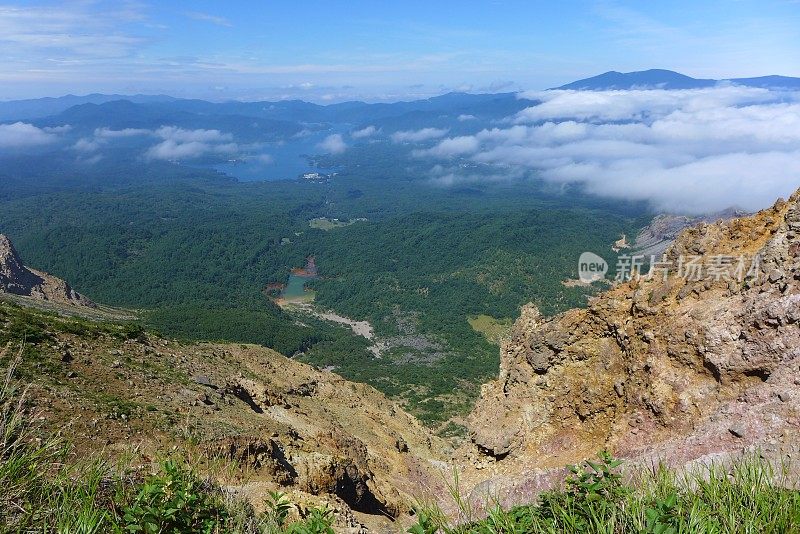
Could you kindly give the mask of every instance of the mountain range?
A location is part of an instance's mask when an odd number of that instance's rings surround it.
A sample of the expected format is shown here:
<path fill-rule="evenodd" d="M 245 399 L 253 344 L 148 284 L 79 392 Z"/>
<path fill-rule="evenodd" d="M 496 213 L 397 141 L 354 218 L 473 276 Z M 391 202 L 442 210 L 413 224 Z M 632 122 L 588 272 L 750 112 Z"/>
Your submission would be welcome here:
<path fill-rule="evenodd" d="M 357 124 L 403 116 L 407 114 L 424 113 L 429 117 L 437 113 L 463 111 L 477 117 L 494 117 L 504 114 L 509 115 L 524 107 L 521 103 L 531 104 L 531 100 L 519 99 L 515 93 L 477 94 L 453 92 L 439 96 L 420 100 L 386 103 L 372 103 L 352 101 L 323 105 L 297 100 L 241 102 L 236 101 L 212 102 L 195 99 L 180 99 L 164 95 L 91 94 L 83 96 L 70 95 L 56 97 L 0 102 L 0 121 L 31 120 L 57 116 L 69 110 L 63 119 L 99 115 L 107 118 L 121 112 L 121 118 L 133 113 L 141 116 L 140 121 L 145 122 L 147 117 L 173 121 L 191 115 L 210 118 L 222 116 L 249 117 L 297 123 L 329 122 L 334 123 L 347 122 Z M 800 90 L 800 78 L 775 75 L 747 78 L 701 79 L 661 68 L 626 73 L 611 71 L 592 77 L 571 82 L 555 88 L 563 90 L 693 89 L 712 87 L 725 83 L 758 88 Z"/>
<path fill-rule="evenodd" d="M 774 75 L 746 78 L 706 79 L 695 78 L 673 71 L 661 69 L 651 69 L 649 70 L 624 73 L 615 71 L 611 71 L 592 77 L 575 81 L 556 88 L 562 90 L 594 90 L 666 89 L 670 90 L 707 88 L 727 83 L 741 86 L 774 89 L 786 89 L 795 90 L 800 89 L 800 78 Z"/>
<path fill-rule="evenodd" d="M 193 99 L 178 99 L 161 95 L 152 96 L 140 95 L 127 96 L 94 94 L 83 96 L 68 95 L 60 97 L 0 102 L 0 121 L 32 120 L 58 116 L 68 111 L 66 117 L 101 114 L 105 111 L 116 113 L 120 107 L 125 117 L 129 110 L 146 110 L 143 119 L 154 114 L 183 116 L 190 115 L 210 117 L 223 116 L 255 117 L 262 119 L 300 123 L 329 122 L 338 123 L 345 122 L 355 124 L 401 116 L 408 113 L 423 112 L 429 115 L 445 112 L 467 111 L 477 116 L 503 113 L 510 114 L 524 106 L 518 100 L 515 93 L 473 94 L 455 92 L 421 100 L 386 103 L 369 103 L 357 101 L 323 105 L 297 100 L 241 102 L 235 101 L 215 102 Z"/>

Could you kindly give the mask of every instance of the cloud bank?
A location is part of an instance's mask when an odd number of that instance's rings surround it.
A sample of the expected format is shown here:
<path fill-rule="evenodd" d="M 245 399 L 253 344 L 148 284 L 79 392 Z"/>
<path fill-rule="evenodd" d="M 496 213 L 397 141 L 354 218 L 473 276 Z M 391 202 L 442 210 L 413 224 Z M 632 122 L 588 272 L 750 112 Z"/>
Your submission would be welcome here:
<path fill-rule="evenodd" d="M 57 134 L 68 131 L 69 127 L 39 128 L 29 123 L 18 122 L 10 124 L 0 124 L 0 148 L 17 149 L 41 146 L 49 144 L 57 140 Z"/>
<path fill-rule="evenodd" d="M 327 153 L 334 154 L 341 154 L 348 148 L 341 134 L 331 134 L 318 144 L 318 148 Z"/>
<path fill-rule="evenodd" d="M 145 155 L 149 159 L 172 160 L 180 160 L 193 159 L 212 154 L 234 154 L 238 152 L 239 148 L 237 144 L 232 142 L 233 138 L 231 134 L 223 133 L 218 130 L 208 130 L 202 129 L 188 130 L 173 126 L 164 126 L 152 132 L 155 136 L 160 137 L 162 141 L 148 149 Z"/>
<path fill-rule="evenodd" d="M 127 128 L 119 130 L 115 130 L 105 127 L 95 129 L 94 134 L 95 138 L 106 139 L 111 139 L 131 137 L 147 135 L 153 134 L 152 130 L 131 128 Z"/>
<path fill-rule="evenodd" d="M 95 129 L 91 136 L 82 138 L 72 145 L 72 149 L 83 154 L 90 154 L 95 153 L 116 140 L 135 137 L 158 137 L 161 141 L 147 149 L 144 154 L 145 159 L 166 161 L 194 159 L 208 155 L 231 155 L 239 153 L 241 147 L 233 141 L 233 135 L 216 130 L 199 129 L 189 130 L 174 126 L 163 126 L 155 130 L 131 128 L 116 130 L 105 127 Z"/>
<path fill-rule="evenodd" d="M 710 213 L 734 206 L 754 211 L 769 205 L 779 196 L 787 196 L 800 186 L 800 93 L 782 92 L 732 86 L 723 86 L 709 89 L 672 91 L 657 90 L 606 91 L 602 92 L 558 91 L 523 94 L 543 103 L 523 110 L 507 121 L 508 126 L 482 131 L 474 135 L 444 139 L 430 149 L 414 152 L 417 156 L 443 159 L 459 157 L 478 162 L 535 170 L 546 180 L 562 183 L 582 183 L 589 193 L 624 199 L 649 201 L 655 209 L 685 213 Z"/>
<path fill-rule="evenodd" d="M 378 129 L 375 126 L 371 125 L 362 129 L 351 132 L 351 138 L 358 139 L 371 137 L 378 133 Z"/>
<path fill-rule="evenodd" d="M 146 129 L 142 129 L 128 128 L 120 130 L 114 130 L 107 127 L 95 128 L 92 136 L 86 137 L 80 139 L 72 145 L 72 149 L 83 154 L 89 154 L 97 151 L 114 140 L 139 136 L 149 136 L 154 135 L 153 131 Z"/>
<path fill-rule="evenodd" d="M 426 141 L 439 138 L 444 136 L 448 133 L 448 129 L 441 129 L 428 127 L 419 130 L 399 131 L 391 135 L 392 141 L 396 143 L 414 143 Z"/>

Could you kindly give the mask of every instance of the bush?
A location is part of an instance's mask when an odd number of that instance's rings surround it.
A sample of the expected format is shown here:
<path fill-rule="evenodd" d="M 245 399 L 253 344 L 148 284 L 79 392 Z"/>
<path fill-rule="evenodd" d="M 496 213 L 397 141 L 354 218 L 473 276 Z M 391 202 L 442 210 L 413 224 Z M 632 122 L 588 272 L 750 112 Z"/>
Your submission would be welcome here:
<path fill-rule="evenodd" d="M 324 506 L 311 509 L 307 516 L 302 521 L 287 524 L 288 517 L 295 507 L 283 492 L 272 492 L 266 502 L 266 510 L 262 517 L 262 523 L 261 532 L 272 534 L 282 533 L 291 534 L 334 534 L 332 527 L 333 519 L 331 510 Z"/>
<path fill-rule="evenodd" d="M 228 513 L 220 495 L 215 494 L 209 484 L 202 481 L 190 470 L 172 460 L 162 463 L 161 471 L 146 480 L 132 503 L 124 509 L 122 525 L 125 531 L 147 534 L 178 534 L 188 532 L 208 534 L 219 532 L 228 517 Z"/>
<path fill-rule="evenodd" d="M 615 471 L 621 465 L 621 461 L 613 459 L 609 453 L 604 451 L 599 454 L 599 462 L 587 461 L 580 465 L 567 466 L 571 474 L 565 479 L 565 490 L 546 492 L 540 496 L 540 506 L 532 510 L 543 522 L 557 527 L 564 523 L 571 528 L 581 531 L 594 531 L 602 525 L 613 525 L 627 523 L 618 513 L 629 491 L 621 482 L 621 475 Z"/>

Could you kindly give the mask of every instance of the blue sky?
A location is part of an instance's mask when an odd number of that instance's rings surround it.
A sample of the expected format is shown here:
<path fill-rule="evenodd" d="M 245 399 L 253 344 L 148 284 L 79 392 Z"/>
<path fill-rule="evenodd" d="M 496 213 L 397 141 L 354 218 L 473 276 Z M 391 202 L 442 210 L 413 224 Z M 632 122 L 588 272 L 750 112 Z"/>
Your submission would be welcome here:
<path fill-rule="evenodd" d="M 322 102 L 349 99 L 386 100 L 432 95 L 451 90 L 491 91 L 547 88 L 609 70 L 673 69 L 693 76 L 718 78 L 780 74 L 800 77 L 800 0 L 754 0 L 642 2 L 620 1 L 554 2 L 505 0 L 483 1 L 256 1 L 128 1 L 0 2 L 0 100 L 90 92 L 159 93 L 214 99 L 300 98 Z"/>

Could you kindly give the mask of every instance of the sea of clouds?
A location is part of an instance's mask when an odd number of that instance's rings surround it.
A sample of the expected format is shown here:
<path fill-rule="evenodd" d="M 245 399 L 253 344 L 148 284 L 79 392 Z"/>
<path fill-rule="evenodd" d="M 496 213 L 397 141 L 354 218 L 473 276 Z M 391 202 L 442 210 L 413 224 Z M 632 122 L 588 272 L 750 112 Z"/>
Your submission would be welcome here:
<path fill-rule="evenodd" d="M 769 206 L 779 196 L 787 197 L 800 186 L 800 92 L 721 85 L 713 88 L 686 90 L 545 91 L 519 94 L 538 103 L 500 121 L 470 135 L 450 136 L 450 129 L 427 127 L 384 134 L 374 125 L 350 132 L 351 141 L 367 141 L 378 136 L 396 144 L 417 146 L 411 150 L 414 157 L 431 160 L 431 181 L 446 186 L 467 182 L 496 181 L 519 178 L 530 173 L 557 184 L 582 184 L 588 193 L 609 197 L 650 202 L 654 210 L 696 214 L 717 212 L 732 207 L 753 211 Z M 237 144 L 232 135 L 215 129 L 186 129 L 167 125 L 154 130 L 97 128 L 92 134 L 70 142 L 69 149 L 78 154 L 79 161 L 94 163 L 102 157 L 103 148 L 121 138 L 140 137 L 153 140 L 141 155 L 148 160 L 190 160 L 207 156 L 252 157 L 268 163 L 269 155 L 259 153 L 262 146 Z M 26 122 L 0 124 L 0 154 L 4 150 L 39 150 L 65 143 L 72 131 L 69 125 L 40 128 Z M 350 148 L 342 134 L 331 134 L 316 146 L 322 152 L 339 154 Z M 477 173 L 464 169 L 463 162 L 492 165 L 492 171 Z M 459 115 L 459 123 L 477 121 L 472 115 Z"/>
<path fill-rule="evenodd" d="M 187 160 L 215 154 L 220 155 L 236 155 L 244 148 L 233 141 L 233 135 L 214 129 L 185 129 L 174 126 L 163 126 L 154 130 L 130 128 L 116 130 L 108 128 L 98 128 L 89 136 L 82 137 L 71 145 L 70 149 L 82 156 L 82 161 L 91 162 L 99 160 L 102 149 L 118 139 L 137 137 L 146 137 L 155 139 L 155 143 L 144 152 L 143 157 L 149 160 Z M 0 124 L 0 149 L 20 149 L 43 148 L 63 142 L 63 134 L 70 132 L 72 128 L 68 125 L 42 128 L 22 122 L 7 124 Z"/>
<path fill-rule="evenodd" d="M 540 104 L 525 109 L 497 126 L 472 135 L 444 138 L 430 148 L 415 150 L 415 156 L 442 160 L 465 159 L 475 162 L 532 170 L 551 182 L 583 184 L 588 192 L 602 196 L 650 201 L 655 209 L 685 213 L 711 213 L 733 206 L 752 211 L 768 206 L 779 196 L 787 196 L 800 186 L 800 93 L 733 86 L 691 90 L 553 91 L 522 93 L 522 97 L 538 100 Z M 456 175 L 448 177 L 448 183 L 457 183 Z"/>

